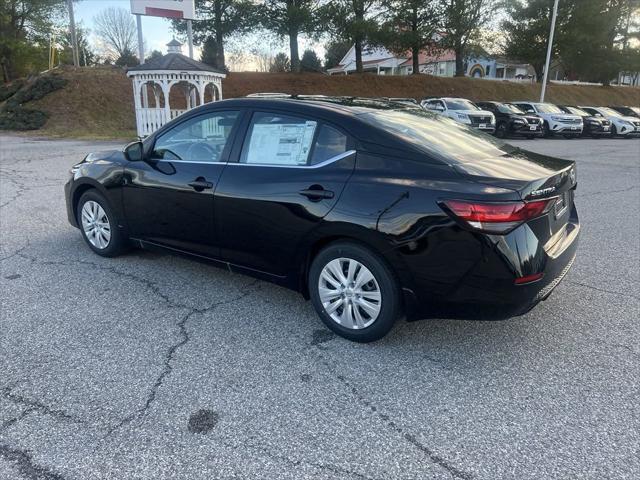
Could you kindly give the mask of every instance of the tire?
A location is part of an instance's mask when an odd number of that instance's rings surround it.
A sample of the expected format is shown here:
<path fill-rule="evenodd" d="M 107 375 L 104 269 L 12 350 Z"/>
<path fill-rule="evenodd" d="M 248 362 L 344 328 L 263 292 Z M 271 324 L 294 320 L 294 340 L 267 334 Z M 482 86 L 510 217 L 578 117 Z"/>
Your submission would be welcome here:
<path fill-rule="evenodd" d="M 401 295 L 398 283 L 393 273 L 381 257 L 366 247 L 354 242 L 341 241 L 329 245 L 319 252 L 313 260 L 310 267 L 308 281 L 310 296 L 315 309 L 326 326 L 335 333 L 351 341 L 366 343 L 381 339 L 390 331 L 401 312 Z M 357 282 L 370 278 L 367 272 L 374 278 L 358 288 Z M 354 269 L 350 279 L 355 281 L 348 284 L 350 264 Z M 325 290 L 324 303 L 320 293 L 320 287 Z M 342 272 L 342 276 L 335 274 L 336 268 Z M 341 294 L 341 283 L 347 287 Z M 377 307 L 377 315 L 369 313 Z M 335 304 L 334 311 L 329 310 Z M 345 306 L 351 309 L 345 311 Z"/>
<path fill-rule="evenodd" d="M 498 125 L 495 132 L 496 137 L 503 139 L 506 138 L 507 134 L 507 128 L 506 123 L 502 122 L 498 124 Z"/>
<path fill-rule="evenodd" d="M 543 137 L 546 138 L 550 138 L 551 136 L 551 132 L 549 128 L 548 123 L 545 121 L 543 124 Z"/>
<path fill-rule="evenodd" d="M 617 130 L 616 126 L 615 126 L 612 121 L 611 128 L 611 138 L 615 138 L 618 134 L 617 135 Z"/>
<path fill-rule="evenodd" d="M 98 255 L 105 257 L 115 257 L 125 250 L 127 240 L 118 227 L 118 221 L 111 207 L 106 199 L 101 193 L 96 190 L 89 190 L 82 195 L 79 200 L 76 209 L 76 215 L 79 227 L 83 238 L 91 250 Z M 96 217 L 101 222 L 97 225 L 102 228 L 100 232 L 90 226 Z M 87 209 L 84 216 L 83 209 Z M 93 235 L 87 233 L 93 231 Z"/>

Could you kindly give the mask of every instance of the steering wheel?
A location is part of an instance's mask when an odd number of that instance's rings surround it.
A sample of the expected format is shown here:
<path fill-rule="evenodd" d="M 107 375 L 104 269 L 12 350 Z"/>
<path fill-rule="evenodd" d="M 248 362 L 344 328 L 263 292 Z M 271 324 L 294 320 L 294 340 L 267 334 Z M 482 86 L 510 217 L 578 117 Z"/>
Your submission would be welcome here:
<path fill-rule="evenodd" d="M 219 150 L 205 143 L 197 142 L 191 144 L 187 149 L 185 156 L 186 160 L 204 160 L 211 159 L 211 161 L 216 161 L 218 157 L 218 151 Z"/>

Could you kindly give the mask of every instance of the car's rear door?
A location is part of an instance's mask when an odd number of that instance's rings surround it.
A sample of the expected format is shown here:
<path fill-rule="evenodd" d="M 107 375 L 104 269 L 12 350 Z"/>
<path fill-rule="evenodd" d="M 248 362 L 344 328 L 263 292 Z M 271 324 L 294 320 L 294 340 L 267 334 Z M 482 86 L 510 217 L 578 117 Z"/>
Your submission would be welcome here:
<path fill-rule="evenodd" d="M 247 125 L 245 137 L 237 139 L 232 156 L 220 179 L 215 195 L 215 223 L 223 258 L 235 266 L 248 268 L 280 276 L 286 276 L 300 241 L 319 224 L 336 203 L 355 166 L 355 152 L 352 140 L 344 131 L 319 119 L 275 111 L 255 111 Z"/>
<path fill-rule="evenodd" d="M 219 257 L 219 250 L 215 237 L 213 203 L 215 188 L 228 159 L 236 129 L 240 122 L 241 111 L 215 111 L 189 118 L 164 132 L 156 138 L 153 148 L 146 161 L 130 162 L 125 169 L 123 196 L 126 215 L 132 237 L 209 257 Z"/>

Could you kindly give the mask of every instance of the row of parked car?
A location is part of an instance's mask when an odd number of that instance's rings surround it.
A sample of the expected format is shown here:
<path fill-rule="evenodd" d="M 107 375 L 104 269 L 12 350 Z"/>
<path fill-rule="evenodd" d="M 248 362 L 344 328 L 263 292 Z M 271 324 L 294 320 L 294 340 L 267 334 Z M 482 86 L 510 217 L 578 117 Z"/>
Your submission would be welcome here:
<path fill-rule="evenodd" d="M 476 129 L 490 133 L 502 138 L 510 136 L 523 136 L 531 139 L 539 137 L 563 136 L 567 138 L 580 137 L 625 137 L 640 136 L 640 108 L 624 106 L 601 107 L 560 105 L 528 101 L 506 102 L 487 101 L 475 102 L 462 98 L 443 97 L 425 99 L 419 104 L 422 108 L 447 117 Z"/>

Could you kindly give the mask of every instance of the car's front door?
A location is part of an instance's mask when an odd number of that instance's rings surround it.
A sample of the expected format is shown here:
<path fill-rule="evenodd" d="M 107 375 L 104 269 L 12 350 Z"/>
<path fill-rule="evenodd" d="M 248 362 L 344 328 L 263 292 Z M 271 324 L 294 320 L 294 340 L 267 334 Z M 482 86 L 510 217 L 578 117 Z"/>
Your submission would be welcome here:
<path fill-rule="evenodd" d="M 132 237 L 209 257 L 219 257 L 219 250 L 215 237 L 213 203 L 213 196 L 221 174 L 227 162 L 236 126 L 239 122 L 240 111 L 215 111 L 189 118 L 158 136 L 146 161 L 130 162 L 125 169 L 123 192 L 125 212 Z"/>
<path fill-rule="evenodd" d="M 232 158 L 222 175 L 215 196 L 215 221 L 223 258 L 235 265 L 283 276 L 288 272 L 296 249 L 301 241 L 335 205 L 355 166 L 355 151 L 350 137 L 338 128 L 320 120 L 276 112 L 254 112 L 241 145 L 239 138 L 233 152 L 236 158 Z"/>

